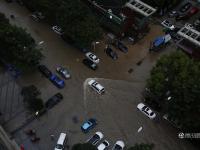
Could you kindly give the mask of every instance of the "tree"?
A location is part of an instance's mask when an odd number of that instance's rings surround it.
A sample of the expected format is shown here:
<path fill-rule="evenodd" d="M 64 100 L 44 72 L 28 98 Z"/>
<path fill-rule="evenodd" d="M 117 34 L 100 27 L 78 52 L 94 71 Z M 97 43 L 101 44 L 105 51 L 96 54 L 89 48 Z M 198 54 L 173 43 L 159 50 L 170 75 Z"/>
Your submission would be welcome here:
<path fill-rule="evenodd" d="M 41 99 L 37 97 L 41 94 L 40 91 L 33 85 L 29 85 L 31 86 L 27 86 L 22 89 L 21 93 L 23 97 L 23 100 L 27 106 L 30 111 L 34 112 L 42 110 L 44 106 L 43 103 L 42 99 Z"/>
<path fill-rule="evenodd" d="M 0 26 L 9 25 L 9 21 L 5 16 L 4 14 L 0 13 Z"/>
<path fill-rule="evenodd" d="M 96 18 L 90 10 L 87 5 L 80 0 L 56 0 L 58 1 L 52 0 L 37 0 L 39 1 L 32 0 L 28 0 L 30 1 L 25 1 L 25 5 L 28 7 L 34 7 L 34 11 L 35 10 L 42 12 L 45 16 L 47 22 L 51 24 L 55 24 L 61 26 L 64 32 L 63 38 L 66 39 L 70 39 L 75 46 L 81 48 L 88 48 L 90 47 L 92 42 L 97 40 L 101 38 L 102 36 L 102 31 Z"/>
<path fill-rule="evenodd" d="M 97 150 L 97 148 L 91 144 L 87 143 L 82 144 L 78 143 L 78 144 L 73 145 L 72 150 Z"/>
<path fill-rule="evenodd" d="M 128 148 L 128 150 L 153 150 L 154 145 L 152 144 L 146 144 L 142 143 L 140 144 L 136 144 L 132 147 Z"/>
<path fill-rule="evenodd" d="M 200 89 L 200 62 L 192 59 L 188 57 L 184 52 L 178 51 L 179 52 L 174 52 L 169 55 L 166 55 L 160 58 L 155 67 L 151 70 L 151 75 L 147 82 L 147 88 L 150 92 L 146 96 L 146 102 L 153 107 L 157 104 L 161 107 L 163 113 L 167 113 L 169 119 L 177 123 L 182 130 L 189 132 L 198 132 L 200 129 L 200 119 L 198 115 L 200 112 L 200 100 L 199 102 L 200 97 L 199 93 Z"/>
<path fill-rule="evenodd" d="M 23 71 L 33 70 L 38 64 L 42 57 L 41 49 L 36 48 L 36 45 L 34 39 L 32 38 L 30 34 L 26 33 L 26 31 L 25 30 L 21 28 L 16 26 L 10 25 L 8 21 L 3 14 L 0 14 L 0 52 L 1 58 L 4 62 L 12 64 Z"/>

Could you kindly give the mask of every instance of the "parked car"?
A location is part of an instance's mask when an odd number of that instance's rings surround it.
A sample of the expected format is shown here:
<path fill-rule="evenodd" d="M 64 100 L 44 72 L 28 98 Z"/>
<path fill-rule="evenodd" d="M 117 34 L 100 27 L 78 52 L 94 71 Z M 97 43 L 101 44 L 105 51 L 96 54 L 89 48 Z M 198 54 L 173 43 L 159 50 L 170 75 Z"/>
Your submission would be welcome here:
<path fill-rule="evenodd" d="M 162 25 L 166 28 L 172 30 L 176 29 L 174 28 L 176 27 L 167 20 L 163 20 L 165 21 L 161 22 L 161 26 Z"/>
<path fill-rule="evenodd" d="M 92 79 L 92 80 L 89 81 L 88 84 L 91 88 L 95 90 L 98 94 L 101 94 L 105 92 L 105 90 L 103 86 L 96 81 Z"/>
<path fill-rule="evenodd" d="M 56 69 L 57 72 L 65 79 L 69 79 L 71 76 L 68 70 L 65 68 L 61 66 L 58 66 Z"/>
<path fill-rule="evenodd" d="M 50 78 L 49 77 L 50 81 L 53 81 L 51 82 L 59 88 L 64 88 L 65 84 L 65 82 L 56 75 L 54 74 L 52 74 Z"/>
<path fill-rule="evenodd" d="M 180 14 L 178 12 L 173 10 L 174 11 L 170 11 L 168 14 L 168 17 L 172 18 L 175 17 L 176 17 Z"/>
<path fill-rule="evenodd" d="M 40 20 L 35 14 L 33 14 L 29 17 L 33 18 L 31 19 L 37 22 L 41 21 Z"/>
<path fill-rule="evenodd" d="M 115 46 L 120 50 L 125 53 L 129 52 L 128 51 L 128 49 L 125 45 L 125 43 L 124 45 L 121 41 L 117 40 L 115 43 Z"/>
<path fill-rule="evenodd" d="M 197 7 L 193 7 L 189 10 L 188 15 L 191 16 L 192 16 L 196 14 L 199 10 Z"/>
<path fill-rule="evenodd" d="M 65 145 L 67 141 L 67 134 L 65 133 L 61 133 L 59 137 L 56 145 L 54 150 L 64 150 L 65 149 Z"/>
<path fill-rule="evenodd" d="M 139 103 L 137 106 L 138 109 L 144 114 L 151 119 L 154 119 L 156 116 L 156 114 L 148 107 L 144 104 L 143 103 Z"/>
<path fill-rule="evenodd" d="M 186 20 L 189 19 L 189 15 L 187 14 L 182 14 L 178 15 L 175 19 L 176 19 L 176 21 L 182 20 Z"/>
<path fill-rule="evenodd" d="M 44 65 L 39 65 L 38 68 L 39 70 L 45 77 L 50 78 L 52 76 L 52 72 Z"/>
<path fill-rule="evenodd" d="M 96 148 L 99 150 L 104 150 L 108 149 L 109 145 L 110 145 L 108 141 L 106 140 L 105 140 Z"/>
<path fill-rule="evenodd" d="M 97 124 L 97 123 L 96 119 L 92 118 L 88 120 L 83 123 L 81 127 L 81 130 L 85 133 L 89 132 L 90 130 L 94 128 Z"/>
<path fill-rule="evenodd" d="M 92 145 L 96 145 L 104 136 L 101 132 L 96 132 L 94 135 L 87 140 L 87 143 L 91 143 Z"/>
<path fill-rule="evenodd" d="M 88 59 L 97 64 L 99 63 L 100 59 L 94 54 L 90 52 L 87 52 L 85 55 Z"/>
<path fill-rule="evenodd" d="M 192 5 L 190 2 L 185 3 L 180 9 L 180 12 L 184 13 L 190 9 Z"/>
<path fill-rule="evenodd" d="M 40 12 L 37 11 L 33 12 L 33 14 L 31 16 L 32 19 L 37 22 L 45 18 L 45 16 Z"/>
<path fill-rule="evenodd" d="M 52 27 L 52 30 L 56 33 L 60 35 L 64 34 L 63 33 L 62 29 L 60 28 L 62 27 L 60 27 L 56 25 Z"/>
<path fill-rule="evenodd" d="M 108 46 L 105 50 L 106 54 L 112 58 L 113 60 L 117 60 L 118 58 L 118 56 L 116 52 L 114 51 L 109 47 Z"/>
<path fill-rule="evenodd" d="M 82 63 L 83 61 L 83 65 L 84 64 L 88 67 L 92 69 L 92 70 L 96 70 L 97 68 L 97 64 L 93 63 L 91 60 L 87 59 L 83 59 Z"/>
<path fill-rule="evenodd" d="M 122 141 L 117 141 L 114 145 L 112 149 L 113 150 L 123 150 L 125 146 L 124 142 Z"/>
<path fill-rule="evenodd" d="M 50 109 L 57 104 L 63 99 L 63 95 L 60 93 L 56 93 L 56 94 L 47 100 L 47 102 L 45 102 L 45 107 L 48 109 Z"/>

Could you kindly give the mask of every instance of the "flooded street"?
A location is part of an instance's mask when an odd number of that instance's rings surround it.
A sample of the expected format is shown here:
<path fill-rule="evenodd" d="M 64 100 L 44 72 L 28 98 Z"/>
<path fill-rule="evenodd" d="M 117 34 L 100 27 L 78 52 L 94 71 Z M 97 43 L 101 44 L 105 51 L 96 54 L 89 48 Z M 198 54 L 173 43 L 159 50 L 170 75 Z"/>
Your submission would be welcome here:
<path fill-rule="evenodd" d="M 88 116 L 83 96 L 84 94 L 84 81 L 88 78 L 99 78 L 115 80 L 122 80 L 121 82 L 117 82 L 117 90 L 114 91 L 117 96 L 118 91 L 122 91 L 122 97 L 123 95 L 123 90 L 127 98 L 127 102 L 123 103 L 124 109 L 129 108 L 132 113 L 131 106 L 141 99 L 140 91 L 145 87 L 145 82 L 149 75 L 149 72 L 156 61 L 162 54 L 175 50 L 170 46 L 158 54 L 156 53 L 149 54 L 148 50 L 150 45 L 150 42 L 156 37 L 163 34 L 160 26 L 152 24 L 150 32 L 146 37 L 134 45 L 127 45 L 129 48 L 127 55 L 116 49 L 115 50 L 120 58 L 116 61 L 113 60 L 104 53 L 105 43 L 103 40 L 97 45 L 94 52 L 100 59 L 99 68 L 95 71 L 91 70 L 81 63 L 84 57 L 85 58 L 84 54 L 75 48 L 63 41 L 57 34 L 53 32 L 50 26 L 44 23 L 33 22 L 30 17 L 30 12 L 23 7 L 14 3 L 7 3 L 3 0 L 0 0 L 0 11 L 4 13 L 9 18 L 11 14 L 15 14 L 15 19 L 10 20 L 11 23 L 24 28 L 30 33 L 37 43 L 44 41 L 44 43 L 38 46 L 43 48 L 44 59 L 41 63 L 46 65 L 51 70 L 55 72 L 56 66 L 61 65 L 69 69 L 72 77 L 71 79 L 65 81 L 66 85 L 64 89 L 59 90 L 47 79 L 45 78 L 37 71 L 27 75 L 21 75 L 23 76 L 16 81 L 21 87 L 32 84 L 36 85 L 41 91 L 44 102 L 53 95 L 58 92 L 62 93 L 64 97 L 63 101 L 45 115 L 39 120 L 35 120 L 32 124 L 29 124 L 26 128 L 35 128 L 41 139 L 40 143 L 35 145 L 31 143 L 27 136 L 24 135 L 23 131 L 16 132 L 14 136 L 19 144 L 23 143 L 30 150 L 46 150 L 53 149 L 55 142 L 50 140 L 50 135 L 53 134 L 57 137 L 60 132 L 66 131 L 70 137 L 69 142 L 70 145 L 79 142 L 84 142 L 88 136 L 80 132 L 80 125 Z M 153 131 L 143 134 L 147 137 L 138 137 L 139 142 L 153 142 L 160 137 L 157 133 L 152 133 Z M 123 80 L 131 83 L 139 83 L 135 91 L 137 91 L 137 101 L 135 102 L 134 92 L 128 91 L 126 85 Z M 118 134 L 126 137 L 132 137 L 129 135 L 133 128 L 129 124 L 129 120 L 127 120 L 123 130 L 121 130 L 124 134 L 120 133 Z M 168 144 L 167 148 L 161 150 L 170 150 L 170 144 L 163 141 L 163 143 L 156 143 L 160 144 L 156 150 L 160 148 L 165 148 L 166 144 Z M 156 129 L 157 126 L 162 130 L 164 130 L 160 125 L 154 124 L 148 120 L 151 125 L 151 128 Z M 175 134 L 169 133 L 169 136 L 172 137 L 169 142 L 174 142 Z M 138 141 L 128 139 L 129 141 L 128 145 L 132 145 Z M 180 150 L 178 147 L 178 141 L 175 141 L 176 145 L 172 150 Z M 105 115 L 100 119 L 106 122 L 111 120 L 108 116 L 108 120 L 104 120 Z M 136 125 L 135 130 L 137 127 L 137 121 L 135 124 L 135 120 L 131 119 L 131 123 Z M 110 126 L 109 131 L 112 130 L 113 123 L 108 122 Z M 14 130 L 9 124 L 8 132 Z M 115 102 L 115 98 L 111 95 L 107 97 L 108 101 L 111 96 Z M 76 124 L 73 121 L 75 117 L 78 120 Z M 112 82 L 107 82 L 111 85 L 106 85 L 113 87 Z M 168 135 L 164 136 L 167 142 Z M 151 141 L 151 135 L 155 137 Z M 120 118 L 129 119 L 124 116 Z M 94 99 L 99 97 L 95 95 Z M 122 88 L 119 84 L 123 84 Z M 144 118 L 143 122 L 145 122 L 146 118 Z M 119 106 L 117 102 L 116 107 Z M 163 131 L 166 135 L 168 133 Z M 130 73 L 127 71 L 132 70 Z M 90 99 L 94 100 L 91 96 Z M 123 131 L 127 128 L 126 132 Z M 102 82 L 106 82 L 103 79 Z M 105 128 L 106 131 L 109 128 Z"/>
<path fill-rule="evenodd" d="M 119 58 L 116 62 L 114 61 L 104 53 L 105 44 L 102 42 L 98 45 L 97 45 L 94 53 L 100 58 L 100 62 L 98 70 L 94 72 L 82 64 L 82 60 L 85 55 L 78 50 L 69 45 L 65 42 L 57 35 L 52 31 L 50 26 L 43 23 L 38 23 L 33 21 L 29 16 L 30 12 L 23 8 L 23 7 L 16 4 L 8 4 L 2 0 L 1 2 L 0 11 L 5 12 L 8 19 L 11 14 L 15 14 L 16 18 L 15 20 L 9 20 L 13 23 L 26 29 L 34 38 L 37 42 L 44 41 L 44 44 L 41 45 L 44 50 L 43 52 L 45 56 L 44 62 L 49 68 L 54 69 L 58 65 L 63 65 L 69 68 L 72 73 L 72 77 L 78 78 L 80 80 L 85 80 L 85 78 L 94 76 L 96 77 L 117 79 L 124 80 L 131 80 L 133 79 L 128 72 L 129 69 L 135 67 L 136 63 L 145 57 L 149 57 L 148 52 L 149 44 L 152 39 L 158 35 L 162 34 L 160 29 L 158 31 L 159 26 L 153 26 L 149 34 L 144 39 L 140 41 L 135 45 L 129 45 L 129 53 L 125 54 L 118 50 L 115 51 L 119 54 Z"/>

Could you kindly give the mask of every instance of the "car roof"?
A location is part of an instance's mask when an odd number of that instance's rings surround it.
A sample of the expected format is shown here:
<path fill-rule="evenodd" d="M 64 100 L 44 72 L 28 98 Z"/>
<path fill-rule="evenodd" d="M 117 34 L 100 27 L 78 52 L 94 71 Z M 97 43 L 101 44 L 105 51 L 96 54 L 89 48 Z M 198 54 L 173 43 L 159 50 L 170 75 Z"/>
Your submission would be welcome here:
<path fill-rule="evenodd" d="M 109 142 L 106 140 L 105 140 L 96 148 L 99 150 L 104 150 L 106 146 L 104 143 L 106 142 L 108 145 L 109 147 Z"/>
<path fill-rule="evenodd" d="M 123 141 L 119 140 L 116 142 L 116 144 L 121 146 L 123 148 L 125 145 Z"/>
<path fill-rule="evenodd" d="M 85 122 L 82 126 L 83 129 L 88 129 L 90 126 L 91 125 L 87 122 Z"/>
<path fill-rule="evenodd" d="M 104 87 L 98 83 L 96 86 L 99 90 L 105 89 L 104 88 Z"/>
<path fill-rule="evenodd" d="M 57 144 L 59 144 L 63 145 L 63 143 L 66 137 L 66 133 L 61 133 L 57 142 Z"/>
<path fill-rule="evenodd" d="M 102 132 L 99 131 L 94 134 L 96 134 L 101 138 L 103 138 L 103 136 Z"/>

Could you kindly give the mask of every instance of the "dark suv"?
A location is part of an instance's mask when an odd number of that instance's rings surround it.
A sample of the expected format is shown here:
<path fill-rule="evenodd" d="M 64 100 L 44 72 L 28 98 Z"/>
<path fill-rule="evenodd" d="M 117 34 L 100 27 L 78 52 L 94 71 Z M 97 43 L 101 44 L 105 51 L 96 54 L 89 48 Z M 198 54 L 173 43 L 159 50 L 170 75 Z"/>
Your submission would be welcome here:
<path fill-rule="evenodd" d="M 52 76 L 52 72 L 44 65 L 39 65 L 38 68 L 39 70 L 45 77 L 50 78 Z"/>
<path fill-rule="evenodd" d="M 63 99 L 63 95 L 60 93 L 58 93 L 56 94 L 50 98 L 48 100 L 45 104 L 45 107 L 48 109 L 50 109 L 57 104 Z"/>
<path fill-rule="evenodd" d="M 128 49 L 125 45 L 125 43 L 124 45 L 121 41 L 117 40 L 115 43 L 115 46 L 120 50 L 125 53 L 129 52 L 128 51 Z"/>
<path fill-rule="evenodd" d="M 83 59 L 82 63 L 83 61 L 83 65 L 84 64 L 93 70 L 96 70 L 97 69 L 97 65 L 95 63 L 88 59 Z"/>

